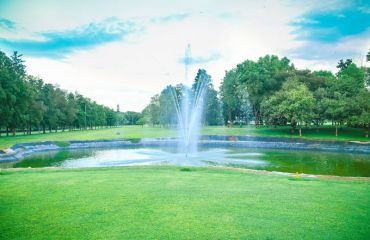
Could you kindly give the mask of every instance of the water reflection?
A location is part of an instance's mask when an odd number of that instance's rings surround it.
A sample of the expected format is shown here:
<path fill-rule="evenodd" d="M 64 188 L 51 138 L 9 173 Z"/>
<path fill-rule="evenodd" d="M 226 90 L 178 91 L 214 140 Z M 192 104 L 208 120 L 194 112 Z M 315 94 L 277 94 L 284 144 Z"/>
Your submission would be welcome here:
<path fill-rule="evenodd" d="M 185 158 L 185 154 L 179 153 L 173 148 L 170 147 L 166 148 L 147 148 L 91 149 L 62 151 L 37 153 L 22 160 L 17 162 L 0 164 L 0 168 L 15 167 L 13 168 L 30 167 L 36 168 L 52 166 L 71 167 L 96 167 L 119 166 L 168 164 L 175 165 L 184 165 L 201 166 L 216 165 L 284 172 L 345 176 L 363 176 L 370 177 L 370 156 L 365 154 L 355 154 L 328 152 L 297 151 L 259 149 L 223 148 L 201 148 L 198 152 L 189 154 Z"/>

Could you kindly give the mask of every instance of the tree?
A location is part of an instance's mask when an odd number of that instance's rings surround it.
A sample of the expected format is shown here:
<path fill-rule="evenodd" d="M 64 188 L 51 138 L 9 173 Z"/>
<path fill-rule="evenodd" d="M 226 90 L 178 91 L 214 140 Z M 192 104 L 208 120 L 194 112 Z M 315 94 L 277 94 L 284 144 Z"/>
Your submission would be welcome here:
<path fill-rule="evenodd" d="M 160 112 L 160 108 L 159 95 L 157 94 L 151 98 L 151 100 L 148 106 L 143 110 L 143 114 L 146 120 L 146 122 L 150 123 L 153 126 L 159 124 Z"/>
<path fill-rule="evenodd" d="M 124 122 L 125 124 L 130 125 L 135 125 L 139 124 L 138 122 L 141 117 L 141 113 L 130 111 L 128 111 L 123 114 Z"/>
<path fill-rule="evenodd" d="M 346 68 L 342 69 L 338 72 L 338 79 L 341 84 L 346 85 L 345 88 L 353 93 L 352 90 L 356 91 L 359 89 L 363 89 L 365 85 L 365 80 L 364 82 L 365 75 L 364 70 L 359 68 L 354 64 L 349 64 Z M 343 87 L 345 86 L 340 86 Z"/>
<path fill-rule="evenodd" d="M 45 133 L 45 130 L 47 126 L 49 128 L 49 132 L 51 132 L 53 128 L 56 128 L 58 121 L 58 111 L 56 103 L 54 86 L 51 84 L 46 84 L 43 86 L 42 93 L 43 103 L 45 104 L 46 110 L 42 121 L 43 129 L 43 133 Z"/>
<path fill-rule="evenodd" d="M 335 92 L 328 98 L 324 98 L 322 101 L 326 108 L 325 114 L 326 118 L 330 120 L 334 123 L 335 127 L 335 135 L 338 136 L 338 127 L 343 124 L 348 118 L 348 112 L 346 111 L 348 100 L 348 98 L 344 95 L 339 92 Z"/>
<path fill-rule="evenodd" d="M 236 73 L 236 69 L 234 69 L 230 71 L 226 71 L 225 76 L 222 82 L 221 83 L 220 90 L 221 100 L 223 104 L 223 111 L 224 121 L 225 123 L 234 121 L 237 116 L 239 116 L 240 108 L 241 104 L 239 103 L 241 102 L 237 94 L 236 95 L 238 85 Z"/>
<path fill-rule="evenodd" d="M 299 135 L 302 136 L 302 125 L 306 124 L 310 124 L 313 118 L 313 112 L 315 101 L 313 95 L 305 85 L 299 82 L 298 78 L 291 78 L 283 84 L 282 88 L 269 98 L 265 101 L 263 105 L 264 109 L 269 109 L 269 113 L 271 114 L 271 118 L 285 118 L 290 125 L 294 128 L 298 125 L 299 131 Z"/>
<path fill-rule="evenodd" d="M 221 104 L 219 100 L 217 95 L 217 91 L 212 87 L 208 90 L 205 104 L 205 117 L 204 122 L 205 120 L 206 125 L 210 125 L 212 126 L 217 125 L 221 125 L 223 120 L 222 119 L 222 113 Z"/>
<path fill-rule="evenodd" d="M 366 88 L 370 89 L 370 68 L 368 67 L 364 67 L 365 78 L 365 82 Z M 366 56 L 366 61 L 369 62 L 370 62 L 370 49 Z"/>
<path fill-rule="evenodd" d="M 68 113 L 67 93 L 58 87 L 58 88 L 55 89 L 54 93 L 54 97 L 57 110 L 56 112 L 57 116 L 57 124 L 55 127 L 55 132 L 57 132 L 59 126 L 64 131 L 67 124 L 67 111 Z"/>
<path fill-rule="evenodd" d="M 79 129 L 85 128 L 86 130 L 87 124 L 87 111 L 88 99 L 87 99 L 78 93 L 77 94 L 76 92 L 75 97 L 77 104 L 77 118 L 75 122 L 76 127 L 81 128 Z M 105 112 L 104 110 L 104 114 L 105 116 Z M 106 126 L 106 121 L 105 124 Z M 106 119 L 106 116 L 105 117 Z"/>
<path fill-rule="evenodd" d="M 235 107 L 241 105 L 240 95 L 236 95 L 236 89 L 244 89 L 247 93 L 248 98 L 252 110 L 256 125 L 262 124 L 263 116 L 264 113 L 261 110 L 261 103 L 276 91 L 278 91 L 283 83 L 290 77 L 294 67 L 287 58 L 282 58 L 280 59 L 276 56 L 265 55 L 267 56 L 262 57 L 256 62 L 249 60 L 237 65 L 237 67 L 226 74 L 221 86 L 222 96 L 228 103 L 233 103 L 233 106 L 238 109 L 233 109 L 235 113 L 239 114 L 240 107 Z M 223 105 L 230 108 L 232 105 L 225 103 Z M 224 98 L 228 96 L 228 100 Z"/>
<path fill-rule="evenodd" d="M 42 100 L 41 91 L 43 87 L 44 84 L 42 80 L 38 78 L 36 78 L 32 76 L 27 76 L 28 80 L 28 86 L 29 90 L 28 92 L 30 96 L 29 107 L 27 108 L 27 112 L 28 120 L 27 118 L 28 129 L 28 133 L 31 134 L 32 132 L 32 126 L 35 126 L 38 130 L 39 128 L 46 110 L 46 106 L 45 106 L 43 101 Z"/>
<path fill-rule="evenodd" d="M 43 79 L 28 75 L 21 55 L 15 51 L 11 57 L 7 57 L 4 53 L 0 51 L 0 134 L 1 136 L 1 128 L 6 127 L 7 136 L 10 129 L 15 136 L 17 130 L 23 130 L 26 134 L 26 128 L 29 135 L 35 127 L 37 130 L 41 124 L 45 134 L 47 126 L 49 131 L 61 129 L 63 130 L 67 127 L 74 129 L 75 127 L 84 128 L 90 127 L 91 129 L 98 126 L 114 126 L 117 122 L 117 115 L 114 111 L 87 98 L 77 93 L 73 94 L 51 84 L 44 84 Z"/>
<path fill-rule="evenodd" d="M 14 106 L 16 99 L 15 93 L 17 88 L 15 80 L 15 74 L 11 59 L 7 57 L 4 53 L 0 51 L 0 100 L 1 104 L 0 113 L 0 131 L 2 126 L 6 128 L 6 133 L 8 136 L 9 125 L 12 120 L 12 118 L 14 111 Z"/>
<path fill-rule="evenodd" d="M 27 120 L 27 114 L 26 116 L 27 107 L 30 97 L 25 79 L 26 75 L 24 61 L 21 59 L 22 55 L 20 55 L 15 51 L 11 57 L 12 67 L 13 69 L 11 77 L 12 87 L 13 87 L 12 91 L 12 99 L 11 104 L 13 109 L 10 122 L 8 123 L 14 135 L 16 134 L 17 126 L 23 127 L 24 128 L 26 124 Z"/>
<path fill-rule="evenodd" d="M 335 133 L 338 137 L 338 127 L 346 123 L 349 124 L 352 119 L 359 114 L 358 106 L 355 104 L 353 104 L 359 92 L 365 91 L 364 74 L 363 70 L 359 69 L 355 64 L 351 63 L 343 68 L 341 68 L 337 75 L 337 78 L 328 78 L 328 86 L 326 90 L 327 92 L 325 98 L 323 99 L 323 103 L 327 108 L 325 113 L 326 119 L 330 120 L 334 123 L 335 127 Z"/>
<path fill-rule="evenodd" d="M 65 122 L 66 124 L 69 128 L 69 130 L 72 130 L 76 119 L 77 119 L 78 106 L 77 103 L 75 96 L 73 93 L 69 93 L 67 96 L 67 102 L 65 112 Z M 102 114 L 99 112 L 98 115 L 98 117 L 104 117 L 100 115 Z M 103 123 L 99 121 L 100 125 L 101 124 Z"/>
<path fill-rule="evenodd" d="M 338 62 L 337 67 L 337 68 L 341 71 L 345 69 L 353 63 L 352 60 L 353 59 L 346 59 L 345 61 L 342 59 Z"/>
<path fill-rule="evenodd" d="M 177 97 L 176 92 L 175 94 L 176 90 L 173 86 L 169 85 L 160 93 L 159 100 L 159 121 L 162 126 L 170 126 L 177 123 L 176 111 L 176 100 L 175 98 Z"/>
<path fill-rule="evenodd" d="M 107 119 L 107 125 L 110 126 L 115 126 L 117 123 L 117 115 L 115 111 L 106 107 L 105 107 Z"/>
<path fill-rule="evenodd" d="M 141 115 L 140 119 L 138 119 L 137 123 L 136 121 L 137 125 L 141 125 L 143 127 L 146 123 L 146 119 L 142 116 Z"/>
<path fill-rule="evenodd" d="M 199 69 L 196 76 L 193 84 L 192 85 L 192 92 L 195 97 L 203 88 L 204 93 L 204 108 L 203 110 L 204 114 L 204 118 L 203 120 L 206 125 L 218 125 L 222 124 L 222 114 L 221 105 L 217 95 L 218 95 L 212 83 L 212 79 L 210 75 L 203 69 Z"/>
<path fill-rule="evenodd" d="M 323 72 L 320 73 L 316 72 L 313 73 L 309 70 L 295 70 L 294 72 L 294 76 L 301 82 L 306 85 L 311 92 L 313 92 L 320 88 L 325 88 L 327 83 L 326 81 L 327 77 L 327 76 L 324 75 L 327 73 Z M 328 75 L 330 73 L 329 71 Z"/>
<path fill-rule="evenodd" d="M 362 89 L 356 96 L 349 101 L 350 109 L 352 113 L 349 120 L 350 124 L 357 127 L 361 127 L 365 129 L 366 129 L 365 134 L 366 138 L 367 137 L 369 136 L 370 126 L 370 93 L 367 89 Z"/>

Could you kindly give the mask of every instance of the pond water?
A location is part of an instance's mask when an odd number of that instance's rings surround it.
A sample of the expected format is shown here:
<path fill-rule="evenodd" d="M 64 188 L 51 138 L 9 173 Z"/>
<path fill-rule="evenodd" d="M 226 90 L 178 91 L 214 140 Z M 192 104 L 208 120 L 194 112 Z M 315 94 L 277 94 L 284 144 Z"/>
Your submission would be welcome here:
<path fill-rule="evenodd" d="M 26 167 L 38 168 L 54 166 L 59 167 L 97 167 L 120 166 L 145 165 L 164 165 L 168 164 L 173 165 L 206 166 L 214 165 L 261 170 L 275 171 L 279 172 L 315 174 L 325 175 L 370 177 L 370 154 L 355 154 L 331 152 L 298 151 L 262 149 L 230 148 L 200 148 L 198 153 L 194 154 L 190 154 L 186 157 L 182 154 L 177 153 L 176 149 L 170 148 L 152 148 L 144 147 L 142 148 L 124 148 L 102 149 L 85 149 L 58 151 L 51 151 L 36 153 L 20 161 L 14 162 L 1 163 L 0 168 L 28 168 Z"/>

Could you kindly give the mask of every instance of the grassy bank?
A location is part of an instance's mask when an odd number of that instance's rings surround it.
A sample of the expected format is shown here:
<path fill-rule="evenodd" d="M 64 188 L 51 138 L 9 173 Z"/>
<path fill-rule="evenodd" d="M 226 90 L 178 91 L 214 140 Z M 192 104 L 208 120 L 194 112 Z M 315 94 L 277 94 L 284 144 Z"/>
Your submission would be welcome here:
<path fill-rule="evenodd" d="M 165 167 L 136 167 L 128 168 L 58 170 L 45 169 L 38 170 L 2 171 L 0 175 L 0 231 L 3 239 L 150 239 L 367 239 L 370 235 L 368 224 L 370 220 L 370 185 L 369 181 L 313 180 L 248 173 L 222 169 Z"/>
<path fill-rule="evenodd" d="M 176 136 L 176 130 L 174 129 L 156 127 L 126 126 L 125 127 L 115 128 L 109 128 L 93 130 L 89 130 L 69 132 L 69 131 L 53 133 L 48 133 L 44 134 L 40 133 L 31 135 L 5 136 L 0 137 L 0 149 L 8 148 L 17 143 L 47 141 L 89 140 L 127 138 L 161 137 Z M 290 127 L 280 127 L 276 128 L 272 127 L 263 127 L 257 128 L 253 127 L 245 127 L 241 128 L 236 126 L 232 128 L 220 127 L 206 127 L 202 129 L 202 134 L 217 135 L 247 135 L 256 136 L 279 137 L 288 137 L 299 138 L 298 131 L 292 132 Z M 341 140 L 346 141 L 350 140 L 369 141 L 369 138 L 364 138 L 364 129 L 346 128 L 341 129 L 338 137 L 335 136 L 335 129 L 330 127 L 325 127 L 318 129 L 303 129 L 303 138 L 326 140 Z"/>
<path fill-rule="evenodd" d="M 247 135 L 254 136 L 277 137 L 300 138 L 298 130 L 295 130 L 293 133 L 291 127 L 278 127 L 264 126 L 257 128 L 253 126 L 247 127 L 242 127 L 234 126 L 233 128 L 221 127 L 206 127 L 202 130 L 204 134 L 233 135 Z M 369 141 L 370 139 L 365 137 L 364 133 L 364 129 L 354 128 L 350 128 L 344 127 L 339 130 L 339 135 L 337 138 L 335 135 L 335 128 L 331 126 L 325 126 L 318 128 L 303 128 L 302 133 L 303 134 L 302 138 L 309 139 L 329 140 L 346 141 Z"/>
<path fill-rule="evenodd" d="M 92 130 L 86 130 L 69 132 L 69 131 L 55 133 L 55 132 L 43 134 L 41 133 L 29 135 L 20 135 L 16 136 L 0 137 L 0 149 L 8 148 L 15 144 L 20 143 L 32 142 L 47 141 L 58 141 L 85 140 L 104 140 L 111 139 L 134 138 L 142 138 L 146 137 L 150 138 L 176 136 L 176 131 L 172 129 L 156 127 L 126 126 L 125 127 L 113 128 L 107 128 Z"/>

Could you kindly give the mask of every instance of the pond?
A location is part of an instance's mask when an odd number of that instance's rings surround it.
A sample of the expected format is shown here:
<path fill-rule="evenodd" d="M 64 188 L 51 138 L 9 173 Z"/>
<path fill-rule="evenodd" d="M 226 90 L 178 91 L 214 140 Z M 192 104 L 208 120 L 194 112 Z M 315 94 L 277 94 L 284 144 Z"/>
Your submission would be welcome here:
<path fill-rule="evenodd" d="M 188 154 L 187 158 L 184 154 L 177 153 L 176 148 L 162 147 L 127 147 L 123 148 L 97 149 L 82 149 L 55 151 L 50 151 L 35 153 L 19 161 L 14 162 L 0 163 L 0 168 L 25 168 L 30 167 L 34 168 L 51 167 L 97 167 L 120 166 L 145 165 L 178 165 L 201 166 L 222 166 L 292 173 L 300 172 L 298 173 L 325 175 L 370 177 L 370 154 L 355 154 L 345 153 L 302 150 L 283 150 L 243 148 L 215 148 L 203 147 L 195 154 Z"/>

